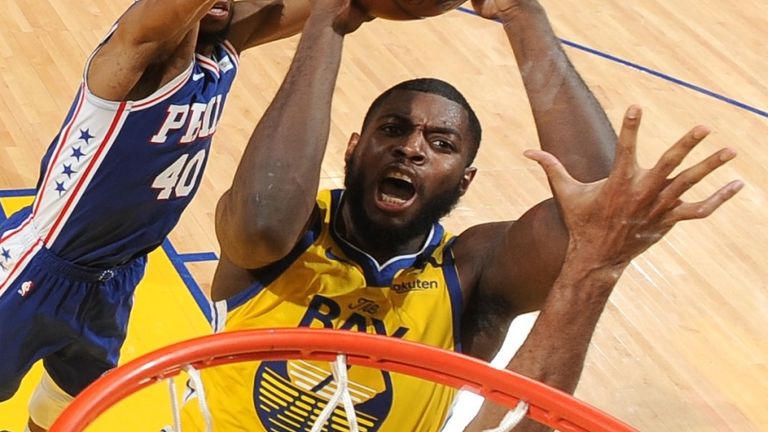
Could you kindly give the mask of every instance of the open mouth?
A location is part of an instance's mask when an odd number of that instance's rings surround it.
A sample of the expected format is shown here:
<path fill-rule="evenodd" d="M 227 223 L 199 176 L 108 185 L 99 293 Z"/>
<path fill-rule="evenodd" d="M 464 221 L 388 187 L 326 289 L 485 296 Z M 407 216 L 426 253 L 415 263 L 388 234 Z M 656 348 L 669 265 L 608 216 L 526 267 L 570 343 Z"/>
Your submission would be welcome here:
<path fill-rule="evenodd" d="M 209 16 L 220 17 L 226 17 L 229 12 L 229 4 L 227 0 L 217 1 L 208 13 Z"/>
<path fill-rule="evenodd" d="M 407 207 L 414 201 L 416 194 L 416 189 L 411 178 L 406 174 L 399 172 L 393 172 L 386 175 L 379 185 L 376 196 L 379 206 L 386 210 L 395 211 L 401 210 Z"/>

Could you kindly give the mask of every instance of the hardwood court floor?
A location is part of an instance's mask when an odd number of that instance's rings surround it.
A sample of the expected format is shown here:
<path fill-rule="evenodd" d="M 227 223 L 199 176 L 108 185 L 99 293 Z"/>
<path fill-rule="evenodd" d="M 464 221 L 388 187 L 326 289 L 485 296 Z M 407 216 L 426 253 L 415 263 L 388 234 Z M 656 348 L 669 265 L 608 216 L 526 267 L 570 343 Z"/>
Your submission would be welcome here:
<path fill-rule="evenodd" d="M 726 145 L 738 149 L 740 156 L 689 193 L 689 199 L 700 199 L 731 179 L 742 178 L 748 187 L 711 218 L 678 226 L 629 268 L 616 289 L 595 334 L 577 396 L 646 431 L 767 431 L 768 419 L 768 260 L 765 255 L 768 244 L 768 89 L 764 75 L 768 67 L 768 7 L 763 0 L 689 0 L 585 1 L 543 0 L 559 35 L 571 44 L 565 49 L 616 125 L 628 104 L 639 103 L 645 108 L 639 153 L 646 166 L 694 124 L 707 124 L 714 132 L 693 154 L 698 159 Z M 485 138 L 476 163 L 480 171 L 469 193 L 445 223 L 455 232 L 479 222 L 516 218 L 528 207 L 550 195 L 542 172 L 520 154 L 523 149 L 537 146 L 536 134 L 516 67 L 500 25 L 458 10 L 441 17 L 420 22 L 372 22 L 348 38 L 334 105 L 331 141 L 323 168 L 322 186 L 334 187 L 342 185 L 344 145 L 350 133 L 358 129 L 367 105 L 380 91 L 402 80 L 418 76 L 435 76 L 453 83 L 468 96 L 484 126 Z M 0 24 L 0 189 L 27 189 L 35 186 L 39 158 L 58 128 L 75 91 L 86 56 L 129 1 L 6 0 Z M 177 251 L 191 254 L 217 251 L 213 228 L 213 210 L 218 196 L 227 188 L 250 131 L 277 88 L 297 42 L 296 38 L 251 50 L 243 57 L 241 74 L 223 116 L 209 166 L 198 195 L 170 238 Z M 208 287 L 214 262 L 188 264 L 200 286 Z"/>

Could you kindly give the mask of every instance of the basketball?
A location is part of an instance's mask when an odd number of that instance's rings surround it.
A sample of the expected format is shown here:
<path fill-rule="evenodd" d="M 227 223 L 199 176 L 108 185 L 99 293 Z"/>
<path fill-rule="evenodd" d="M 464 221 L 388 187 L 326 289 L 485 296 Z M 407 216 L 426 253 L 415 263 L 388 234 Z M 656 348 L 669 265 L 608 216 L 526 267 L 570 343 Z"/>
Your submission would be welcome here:
<path fill-rule="evenodd" d="M 360 5 L 372 16 L 385 19 L 394 20 L 416 20 L 439 15 L 459 7 L 466 0 L 360 0 Z"/>

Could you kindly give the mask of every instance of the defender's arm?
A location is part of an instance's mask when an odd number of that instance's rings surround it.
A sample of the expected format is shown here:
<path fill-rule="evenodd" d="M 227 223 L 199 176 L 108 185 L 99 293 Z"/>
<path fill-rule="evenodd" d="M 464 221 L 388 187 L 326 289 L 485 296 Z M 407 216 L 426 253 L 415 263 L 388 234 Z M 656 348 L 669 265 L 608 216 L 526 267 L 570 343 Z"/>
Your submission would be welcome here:
<path fill-rule="evenodd" d="M 301 30 L 309 15 L 312 3 L 308 0 L 243 0 L 234 2 L 234 15 L 229 36 L 229 40 L 240 53 L 246 49 L 295 35 Z"/>
<path fill-rule="evenodd" d="M 88 86 L 93 93 L 102 98 L 115 101 L 124 99 L 139 81 L 150 64 L 176 60 L 181 63 L 175 69 L 181 71 L 192 58 L 196 33 L 188 34 L 210 10 L 217 0 L 142 0 L 133 4 L 120 19 L 118 27 L 108 40 L 99 50 L 91 61 L 88 71 Z M 186 36 L 190 45 L 182 57 L 177 59 L 173 56 Z"/>

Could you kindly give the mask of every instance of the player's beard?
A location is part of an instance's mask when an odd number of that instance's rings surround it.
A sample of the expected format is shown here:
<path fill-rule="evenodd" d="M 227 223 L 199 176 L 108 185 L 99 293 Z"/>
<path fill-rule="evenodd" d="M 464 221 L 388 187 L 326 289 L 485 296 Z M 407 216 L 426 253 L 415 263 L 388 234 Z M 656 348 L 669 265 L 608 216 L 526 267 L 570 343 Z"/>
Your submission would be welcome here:
<path fill-rule="evenodd" d="M 363 205 L 364 193 L 360 169 L 353 156 L 345 167 L 345 189 L 344 199 L 349 207 L 357 235 L 369 239 L 377 239 L 382 242 L 400 243 L 408 241 L 417 237 L 426 235 L 434 224 L 451 212 L 461 197 L 461 179 L 457 182 L 455 186 L 431 198 L 424 203 L 422 211 L 406 225 L 395 229 L 393 227 L 377 223 L 370 218 L 366 212 Z"/>
<path fill-rule="evenodd" d="M 232 18 L 231 13 L 229 20 L 227 24 L 223 29 L 216 32 L 205 32 L 201 29 L 198 35 L 197 45 L 198 47 L 209 46 L 216 46 L 222 44 L 228 37 L 231 25 Z"/>

